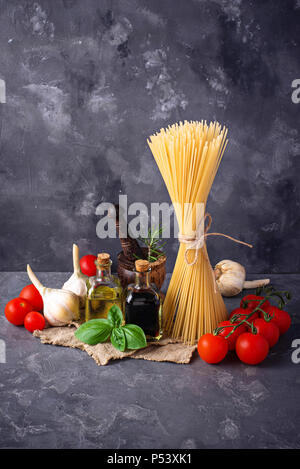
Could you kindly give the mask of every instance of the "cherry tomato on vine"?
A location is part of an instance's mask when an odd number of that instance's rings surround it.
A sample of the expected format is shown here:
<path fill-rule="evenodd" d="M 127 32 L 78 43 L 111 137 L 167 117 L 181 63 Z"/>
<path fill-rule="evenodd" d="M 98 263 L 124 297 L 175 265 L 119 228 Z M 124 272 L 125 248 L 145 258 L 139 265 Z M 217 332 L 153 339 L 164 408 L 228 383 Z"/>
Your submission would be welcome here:
<path fill-rule="evenodd" d="M 241 315 L 239 316 L 241 317 L 237 318 L 236 322 L 240 322 L 241 320 L 246 319 L 246 316 L 251 313 L 252 310 L 247 308 L 246 309 L 244 308 L 238 307 L 240 308 L 235 308 L 230 314 L 229 319 L 230 319 L 235 315 Z M 254 321 L 254 319 L 259 318 L 258 313 L 255 312 L 248 320 L 250 323 Z"/>
<path fill-rule="evenodd" d="M 243 305 L 246 305 L 247 309 L 254 310 L 258 305 L 264 298 L 263 296 L 258 296 L 253 294 L 249 294 L 242 298 L 240 305 L 240 307 L 243 307 Z M 261 309 L 265 310 L 270 306 L 270 302 L 267 300 L 262 304 Z M 244 302 L 248 301 L 247 302 L 247 303 Z"/>
<path fill-rule="evenodd" d="M 234 350 L 235 348 L 235 344 L 238 337 L 247 330 L 245 325 L 244 327 L 244 325 L 239 326 L 227 339 L 226 337 L 232 330 L 234 328 L 234 324 L 233 324 L 228 320 L 229 321 L 224 321 L 220 323 L 219 323 L 217 327 L 228 326 L 230 327 L 226 327 L 217 335 L 224 337 L 227 342 L 229 351 L 230 350 Z"/>
<path fill-rule="evenodd" d="M 236 352 L 239 359 L 243 362 L 250 365 L 255 365 L 260 363 L 267 357 L 269 350 L 269 346 L 268 342 L 265 337 L 259 334 L 254 334 L 249 332 L 245 332 L 239 336 L 236 342 Z"/>
<path fill-rule="evenodd" d="M 84 255 L 80 260 L 80 264 L 81 272 L 85 275 L 90 276 L 88 277 L 95 276 L 96 274 L 96 267 L 95 262 L 97 258 L 96 256 L 92 255 Z"/>
<path fill-rule="evenodd" d="M 265 319 L 261 318 L 257 318 L 259 319 L 255 319 L 253 323 L 257 330 L 258 334 L 260 334 L 265 337 L 269 344 L 270 348 L 274 346 L 278 341 L 280 334 L 280 333 L 279 329 L 277 325 L 271 321 L 269 322 L 265 321 Z"/>
<path fill-rule="evenodd" d="M 20 298 L 16 298 L 11 300 L 6 304 L 5 309 L 5 315 L 7 320 L 16 326 L 23 325 L 26 314 L 33 310 L 33 308 L 31 304 L 25 299 Z"/>
<path fill-rule="evenodd" d="M 44 316 L 40 313 L 35 311 L 31 311 L 25 316 L 24 323 L 25 328 L 32 333 L 36 330 L 43 330 L 45 326 L 45 320 Z"/>
<path fill-rule="evenodd" d="M 198 352 L 201 358 L 206 362 L 210 364 L 215 364 L 221 362 L 225 357 L 228 351 L 228 345 L 226 340 L 222 337 L 218 335 L 214 335 L 210 333 L 207 333 L 200 338 L 198 342 Z"/>
<path fill-rule="evenodd" d="M 280 335 L 284 334 L 289 328 L 291 324 L 291 317 L 286 311 L 282 310 L 275 306 L 270 306 L 266 312 L 274 318 L 271 319 L 271 323 L 275 323 L 278 327 L 279 329 Z"/>
<path fill-rule="evenodd" d="M 43 300 L 39 292 L 33 284 L 32 284 L 25 286 L 20 293 L 19 297 L 22 298 L 26 299 L 32 306 L 34 310 L 38 311 L 42 311 L 43 309 Z"/>

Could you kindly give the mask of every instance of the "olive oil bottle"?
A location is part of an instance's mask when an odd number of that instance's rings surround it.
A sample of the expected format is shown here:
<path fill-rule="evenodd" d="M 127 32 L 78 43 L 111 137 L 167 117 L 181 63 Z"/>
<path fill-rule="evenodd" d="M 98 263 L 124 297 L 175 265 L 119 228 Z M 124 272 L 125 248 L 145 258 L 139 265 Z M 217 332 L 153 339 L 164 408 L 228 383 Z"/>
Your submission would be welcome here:
<path fill-rule="evenodd" d="M 159 340 L 162 336 L 162 306 L 159 294 L 153 289 L 149 283 L 149 273 L 151 269 L 149 267 L 149 262 L 145 260 L 138 260 L 135 262 L 136 274 L 136 283 L 128 287 L 128 293 L 125 304 L 125 313 L 126 323 L 135 324 L 142 328 L 146 336 L 147 340 Z"/>
<path fill-rule="evenodd" d="M 111 266 L 112 262 L 108 253 L 99 253 L 96 261 L 95 261 L 97 269 L 96 276 L 89 278 L 88 283 L 89 286 L 87 295 L 85 313 L 85 321 L 98 318 L 106 318 L 109 310 L 111 306 L 116 305 L 123 311 L 124 309 L 124 297 L 122 288 L 119 282 L 117 282 L 111 274 Z"/>

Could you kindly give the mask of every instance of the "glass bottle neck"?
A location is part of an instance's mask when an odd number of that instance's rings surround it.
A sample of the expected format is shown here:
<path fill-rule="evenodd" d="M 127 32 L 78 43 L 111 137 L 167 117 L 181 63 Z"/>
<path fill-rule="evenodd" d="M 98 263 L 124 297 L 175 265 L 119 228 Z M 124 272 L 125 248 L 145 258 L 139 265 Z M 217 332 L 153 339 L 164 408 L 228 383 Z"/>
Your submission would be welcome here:
<path fill-rule="evenodd" d="M 149 288 L 149 272 L 136 272 L 136 287 L 141 288 Z"/>
<path fill-rule="evenodd" d="M 97 280 L 101 280 L 100 281 L 108 277 L 111 277 L 111 265 L 106 265 L 108 266 L 97 266 L 97 275 L 96 273 Z"/>

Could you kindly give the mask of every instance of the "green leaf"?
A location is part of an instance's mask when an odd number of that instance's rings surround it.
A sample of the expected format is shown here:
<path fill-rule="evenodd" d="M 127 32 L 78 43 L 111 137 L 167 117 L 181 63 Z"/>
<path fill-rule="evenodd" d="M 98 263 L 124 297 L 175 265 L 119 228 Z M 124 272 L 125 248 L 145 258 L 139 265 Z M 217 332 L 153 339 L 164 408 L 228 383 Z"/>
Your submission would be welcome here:
<path fill-rule="evenodd" d="M 150 256 L 149 257 L 149 261 L 152 261 L 154 262 L 158 259 L 156 257 Z"/>
<path fill-rule="evenodd" d="M 90 345 L 93 345 L 104 342 L 108 339 L 112 331 L 112 327 L 107 319 L 94 319 L 89 321 L 88 321 L 80 326 L 75 332 L 75 336 L 81 341 Z"/>
<path fill-rule="evenodd" d="M 159 245 L 160 249 L 161 248 L 163 247 L 167 244 L 165 240 L 164 242 L 160 242 Z"/>
<path fill-rule="evenodd" d="M 113 346 L 117 349 L 123 352 L 125 350 L 126 346 L 126 341 L 125 334 L 123 329 L 125 328 L 121 327 L 117 327 L 112 330 L 111 338 L 110 339 Z"/>
<path fill-rule="evenodd" d="M 123 320 L 123 315 L 121 310 L 117 305 L 113 305 L 109 310 L 107 318 L 110 323 L 112 326 L 113 327 L 118 327 L 122 324 Z"/>
<path fill-rule="evenodd" d="M 152 253 L 159 254 L 161 255 L 161 252 L 159 250 L 155 249 L 152 248 L 152 251 L 151 249 Z"/>
<path fill-rule="evenodd" d="M 123 329 L 123 330 L 125 334 L 127 346 L 128 349 L 139 349 L 147 346 L 146 336 L 145 336 L 144 332 L 139 326 L 132 324 L 127 324 L 121 328 Z"/>

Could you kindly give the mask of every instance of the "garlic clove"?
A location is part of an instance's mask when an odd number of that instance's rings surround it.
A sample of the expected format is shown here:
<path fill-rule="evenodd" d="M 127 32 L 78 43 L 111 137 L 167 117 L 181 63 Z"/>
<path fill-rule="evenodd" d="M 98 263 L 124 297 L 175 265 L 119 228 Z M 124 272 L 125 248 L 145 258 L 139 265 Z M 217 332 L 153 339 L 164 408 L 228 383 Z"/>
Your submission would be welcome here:
<path fill-rule="evenodd" d="M 75 320 L 79 319 L 79 297 L 72 292 L 62 289 L 53 289 L 43 286 L 34 273 L 29 265 L 27 265 L 27 272 L 30 279 L 33 284 L 38 290 L 43 298 L 44 306 L 44 316 L 52 326 L 60 326 L 65 325 Z"/>
<path fill-rule="evenodd" d="M 74 271 L 70 278 L 65 282 L 62 288 L 72 292 L 78 296 L 79 295 L 80 307 L 84 307 L 87 293 L 87 289 L 86 282 L 88 277 L 81 273 L 80 267 L 79 256 L 79 249 L 77 245 L 73 243 L 73 269 Z"/>
<path fill-rule="evenodd" d="M 76 275 L 72 274 L 72 275 L 67 282 L 65 282 L 62 288 L 63 289 L 72 292 L 78 296 L 80 302 L 80 306 L 84 306 L 87 293 L 87 290 L 86 281 L 83 279 L 78 278 Z"/>
<path fill-rule="evenodd" d="M 75 319 L 78 319 L 79 317 L 74 311 L 78 309 L 79 300 L 74 293 L 70 295 L 71 292 L 62 290 L 54 289 L 46 289 L 45 294 L 45 303 L 44 314 L 50 324 L 54 326 L 61 326 L 67 324 L 71 322 Z"/>
<path fill-rule="evenodd" d="M 220 292 L 223 296 L 230 297 L 234 296 L 240 293 L 243 288 L 255 288 L 259 287 L 264 286 L 270 283 L 270 279 L 263 279 L 250 281 L 246 281 L 246 271 L 244 267 L 240 264 L 234 261 L 228 260 L 221 260 L 215 267 L 214 272 L 216 280 L 217 285 Z"/>
<path fill-rule="evenodd" d="M 214 270 L 217 284 L 219 290 L 222 295 L 227 297 L 231 297 L 236 295 L 242 291 L 244 283 L 246 276 L 246 272 L 244 267 L 240 264 L 234 261 L 228 260 L 222 260 L 216 265 Z"/>

